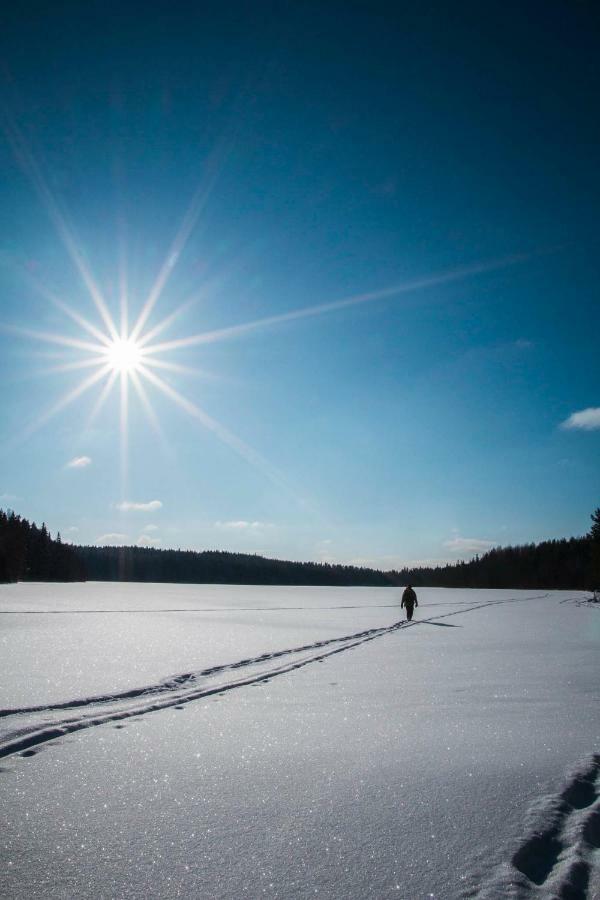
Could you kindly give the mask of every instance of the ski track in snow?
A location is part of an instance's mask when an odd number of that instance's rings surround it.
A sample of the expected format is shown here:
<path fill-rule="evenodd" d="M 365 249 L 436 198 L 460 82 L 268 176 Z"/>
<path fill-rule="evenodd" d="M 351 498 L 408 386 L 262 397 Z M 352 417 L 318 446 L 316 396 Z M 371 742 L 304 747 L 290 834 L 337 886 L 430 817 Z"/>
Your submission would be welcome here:
<path fill-rule="evenodd" d="M 572 773 L 559 793 L 536 804 L 530 815 L 531 823 L 510 861 L 501 865 L 486 885 L 480 890 L 466 895 L 482 900 L 494 900 L 501 897 L 517 900 L 533 900 L 537 898 L 552 898 L 558 900 L 595 900 L 600 897 L 600 754 L 595 754 L 582 762 Z"/>
<path fill-rule="evenodd" d="M 398 608 L 398 602 L 389 604 L 351 604 L 328 606 L 267 606 L 255 607 L 243 606 L 235 607 L 231 606 L 211 607 L 151 608 L 119 609 L 75 609 L 53 610 L 48 609 L 32 610 L 0 610 L 0 615 L 70 615 L 89 614 L 98 615 L 119 613 L 127 615 L 145 613 L 220 613 L 261 611 L 265 612 L 288 611 L 311 611 L 359 609 L 367 609 Z M 466 601 L 452 600 L 452 605 L 470 605 L 472 601 Z M 434 606 L 447 605 L 448 601 L 428 603 L 428 606 Z"/>
<path fill-rule="evenodd" d="M 24 756 L 33 756 L 37 752 L 36 747 L 77 731 L 134 717 L 172 707 L 181 708 L 184 704 L 239 688 L 268 682 L 271 678 L 288 673 L 399 630 L 431 623 L 494 605 L 545 598 L 548 594 L 535 597 L 519 598 L 504 598 L 485 602 L 425 619 L 397 622 L 391 625 L 367 630 L 337 638 L 326 639 L 299 647 L 266 653 L 229 664 L 216 666 L 195 672 L 187 672 L 166 678 L 160 683 L 113 694 L 73 699 L 60 703 L 0 710 L 0 759 L 20 753 Z M 71 710 L 80 710 L 79 715 L 65 715 Z"/>
<path fill-rule="evenodd" d="M 593 609 L 600 611 L 600 602 L 591 597 L 589 598 L 567 598 L 559 602 L 564 603 L 572 603 L 579 607 Z"/>

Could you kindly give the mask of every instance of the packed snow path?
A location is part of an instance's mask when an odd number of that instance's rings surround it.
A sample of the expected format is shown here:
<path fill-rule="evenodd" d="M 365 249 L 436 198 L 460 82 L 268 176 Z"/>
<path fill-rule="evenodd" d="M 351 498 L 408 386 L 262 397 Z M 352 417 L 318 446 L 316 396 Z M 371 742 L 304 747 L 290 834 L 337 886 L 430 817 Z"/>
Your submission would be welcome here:
<path fill-rule="evenodd" d="M 322 640 L 304 646 L 281 650 L 194 672 L 189 672 L 167 677 L 160 683 L 113 694 L 73 699 L 59 703 L 11 709 L 0 709 L 0 759 L 19 752 L 29 756 L 34 755 L 33 748 L 74 732 L 172 707 L 178 708 L 185 704 L 213 695 L 256 684 L 293 671 L 402 629 L 431 624 L 443 624 L 438 621 L 501 603 L 525 602 L 519 598 L 507 598 L 468 606 L 458 610 L 423 619 L 397 622 L 387 627 L 374 628 L 341 637 Z M 64 716 L 65 711 L 82 710 L 78 716 Z M 546 594 L 528 599 L 542 599 Z M 284 658 L 285 662 L 280 666 L 279 661 Z"/>

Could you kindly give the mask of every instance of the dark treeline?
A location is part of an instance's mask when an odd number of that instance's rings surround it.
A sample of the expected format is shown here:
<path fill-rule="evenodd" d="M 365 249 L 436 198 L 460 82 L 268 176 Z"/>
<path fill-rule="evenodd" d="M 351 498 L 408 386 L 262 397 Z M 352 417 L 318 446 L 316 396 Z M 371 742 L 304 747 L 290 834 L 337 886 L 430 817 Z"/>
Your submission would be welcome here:
<path fill-rule="evenodd" d="M 89 580 L 203 583 L 368 586 L 402 585 L 489 588 L 526 588 L 583 589 L 590 587 L 591 543 L 589 537 L 550 541 L 515 547 L 496 548 L 473 560 L 435 568 L 421 568 L 387 572 L 366 568 L 325 563 L 283 561 L 260 556 L 220 551 L 205 551 L 201 552 L 134 547 L 78 547 L 77 552 Z"/>
<path fill-rule="evenodd" d="M 378 570 L 323 563 L 285 561 L 254 555 L 221 551 L 190 551 L 135 547 L 107 547 L 83 546 L 76 549 L 90 580 L 153 582 L 296 585 L 385 586 L 391 583 L 388 575 Z"/>
<path fill-rule="evenodd" d="M 0 510 L 0 582 L 11 582 L 24 580 L 37 581 L 72 581 L 85 579 L 85 570 L 75 547 L 61 543 L 60 534 L 53 540 L 44 523 L 40 528 L 12 512 Z"/>
<path fill-rule="evenodd" d="M 546 541 L 542 543 L 492 549 L 482 556 L 467 562 L 461 561 L 455 564 L 434 568 L 405 569 L 394 574 L 400 583 L 410 583 L 416 586 L 489 588 L 554 589 L 576 589 L 583 590 L 594 587 L 591 571 L 591 542 L 589 537 Z"/>
<path fill-rule="evenodd" d="M 592 516 L 593 527 L 585 537 L 549 541 L 513 547 L 496 548 L 475 559 L 435 568 L 424 567 L 385 572 L 374 569 L 327 563 L 297 562 L 269 559 L 262 556 L 211 550 L 202 552 L 138 547 L 71 546 L 51 537 L 45 525 L 40 528 L 11 512 L 0 511 L 0 581 L 34 580 L 67 581 L 71 580 L 296 585 L 383 586 L 412 584 L 416 586 L 489 588 L 558 589 L 592 589 L 600 587 L 600 508 Z"/>

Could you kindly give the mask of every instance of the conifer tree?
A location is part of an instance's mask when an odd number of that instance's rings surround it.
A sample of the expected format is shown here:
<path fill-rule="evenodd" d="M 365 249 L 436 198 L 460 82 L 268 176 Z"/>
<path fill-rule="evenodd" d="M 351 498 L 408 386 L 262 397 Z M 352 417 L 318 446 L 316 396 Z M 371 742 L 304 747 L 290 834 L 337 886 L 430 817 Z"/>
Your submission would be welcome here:
<path fill-rule="evenodd" d="M 588 535 L 591 543 L 591 589 L 600 594 L 600 506 L 591 516 L 592 522 L 592 526 Z"/>

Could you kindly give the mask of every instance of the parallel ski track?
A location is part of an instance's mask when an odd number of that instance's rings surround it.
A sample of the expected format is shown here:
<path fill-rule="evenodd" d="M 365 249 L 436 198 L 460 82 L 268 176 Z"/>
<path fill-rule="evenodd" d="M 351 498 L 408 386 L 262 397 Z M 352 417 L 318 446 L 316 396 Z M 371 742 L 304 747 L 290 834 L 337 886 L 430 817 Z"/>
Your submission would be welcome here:
<path fill-rule="evenodd" d="M 91 615 L 116 614 L 133 615 L 143 613 L 218 613 L 262 611 L 266 612 L 289 611 L 313 611 L 334 610 L 398 608 L 398 602 L 388 604 L 350 604 L 327 606 L 260 606 L 256 607 L 240 606 L 204 607 L 161 608 L 157 607 L 129 609 L 100 609 L 36 610 L 20 610 L 16 609 L 0 610 L 0 615 Z M 448 601 L 428 603 L 428 606 L 434 606 L 447 605 Z M 470 601 L 453 601 L 452 605 L 469 605 Z M 518 598 L 522 599 L 535 599 L 533 598 Z"/>
<path fill-rule="evenodd" d="M 188 672 L 168 678 L 161 683 L 118 693 L 70 700 L 61 703 L 0 710 L 0 718 L 16 717 L 17 730 L 0 742 L 0 758 L 5 758 L 81 730 L 138 716 L 187 703 L 265 681 L 291 672 L 394 632 L 496 605 L 545 598 L 548 594 L 533 597 L 521 598 L 505 598 L 489 601 L 429 618 L 411 621 L 400 621 L 391 625 L 367 630 L 337 638 L 332 638 L 298 647 L 267 653 L 230 664 L 216 666 L 196 672 Z M 76 718 L 67 718 L 51 723 L 18 726 L 19 718 L 38 713 L 49 713 L 79 709 L 86 709 L 137 700 L 141 701 L 124 709 L 95 710 Z M 318 651 L 305 658 L 291 660 L 281 665 L 216 684 L 206 685 L 199 684 L 200 679 L 206 679 L 291 656 L 308 653 L 312 650 Z"/>

